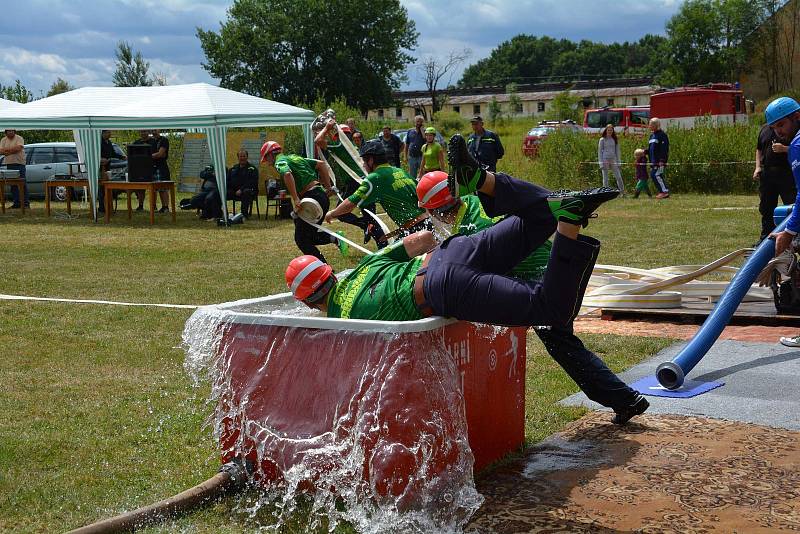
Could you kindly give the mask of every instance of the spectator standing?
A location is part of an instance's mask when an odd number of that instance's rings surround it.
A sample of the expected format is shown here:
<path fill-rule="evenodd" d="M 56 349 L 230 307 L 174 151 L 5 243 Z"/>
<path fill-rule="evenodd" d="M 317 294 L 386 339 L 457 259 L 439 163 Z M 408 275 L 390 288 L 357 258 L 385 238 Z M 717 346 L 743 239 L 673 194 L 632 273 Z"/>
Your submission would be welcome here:
<path fill-rule="evenodd" d="M 166 137 L 161 135 L 159 129 L 153 130 L 153 137 L 151 141 L 153 147 L 154 175 L 154 181 L 170 181 L 170 172 L 168 164 L 169 150 L 169 141 Z M 161 201 L 161 206 L 159 213 L 169 213 L 169 193 L 165 190 L 160 190 L 159 194 Z"/>
<path fill-rule="evenodd" d="M 661 199 L 667 198 L 670 196 L 668 187 L 665 180 L 665 172 L 669 154 L 669 140 L 667 135 L 661 128 L 661 124 L 660 119 L 654 117 L 650 119 L 648 127 L 651 131 L 649 142 L 649 158 L 651 166 L 651 177 L 658 191 L 656 198 Z"/>
<path fill-rule="evenodd" d="M 473 132 L 469 137 L 467 141 L 467 146 L 470 153 L 478 162 L 486 166 L 492 172 L 496 171 L 496 162 L 504 156 L 504 149 L 498 135 L 492 131 L 485 129 L 483 125 L 483 119 L 479 114 L 470 119 Z"/>
<path fill-rule="evenodd" d="M 416 179 L 419 175 L 419 170 L 422 158 L 422 148 L 425 143 L 425 135 L 423 130 L 424 120 L 423 116 L 418 115 L 414 118 L 415 122 L 415 127 L 407 131 L 405 142 L 404 158 L 408 162 L 409 174 Z"/>
<path fill-rule="evenodd" d="M 383 144 L 387 159 L 391 166 L 398 168 L 401 168 L 400 155 L 404 149 L 404 145 L 398 136 L 392 133 L 390 126 L 386 125 L 382 127 L 382 133 L 378 138 Z"/>
<path fill-rule="evenodd" d="M 613 125 L 609 123 L 601 134 L 598 144 L 598 161 L 601 168 L 603 187 L 608 187 L 609 183 L 609 179 L 608 174 L 610 169 L 614 173 L 618 189 L 624 197 L 624 185 L 620 170 L 620 165 L 621 159 L 619 143 Z"/>
<path fill-rule="evenodd" d="M 421 151 L 422 155 L 422 162 L 416 176 L 417 182 L 426 172 L 437 171 L 445 171 L 445 165 L 444 148 L 436 140 L 436 130 L 432 126 L 425 129 L 425 136 L 426 142 L 422 147 Z"/>
<path fill-rule="evenodd" d="M 356 148 L 360 148 L 363 144 L 363 134 L 359 131 L 357 131 L 352 133 L 352 141 L 354 145 Z"/>
<path fill-rule="evenodd" d="M 110 170 L 110 162 L 115 159 L 120 160 L 126 159 L 124 155 L 117 154 L 111 141 L 111 130 L 102 130 L 101 135 L 101 146 L 100 151 L 101 159 L 100 163 L 101 167 L 100 181 L 104 181 L 109 179 L 108 173 Z M 105 187 L 98 187 L 98 212 L 103 213 L 105 209 L 104 199 Z"/>
<path fill-rule="evenodd" d="M 753 175 L 753 179 L 759 181 L 759 211 L 761 215 L 761 230 L 759 238 L 759 242 L 767 237 L 775 228 L 773 213 L 779 197 L 784 205 L 794 202 L 797 192 L 788 159 L 788 144 L 792 139 L 781 139 L 769 125 L 765 124 L 760 131 L 757 144 L 755 169 Z"/>
<path fill-rule="evenodd" d="M 139 145 L 143 144 L 148 145 L 148 149 L 151 154 L 154 150 L 150 130 L 139 130 L 140 139 L 136 140 L 135 144 Z M 135 193 L 138 201 L 138 205 L 135 211 L 143 211 L 144 207 L 144 200 L 145 192 L 141 190 L 137 190 Z M 153 179 L 151 175 L 150 180 Z"/>
<path fill-rule="evenodd" d="M 5 156 L 3 163 L 9 170 L 17 170 L 21 179 L 26 180 L 26 158 L 24 148 L 24 140 L 21 136 L 17 135 L 15 129 L 5 129 L 5 134 L 0 141 L 0 154 Z M 12 204 L 11 208 L 18 209 L 21 207 L 19 186 L 11 186 L 12 198 Z M 25 207 L 29 208 L 29 201 L 26 183 L 23 187 L 23 192 L 22 196 Z"/>
<path fill-rule="evenodd" d="M 350 133 L 348 136 L 352 141 L 357 133 L 361 136 L 363 142 L 363 135 L 361 131 L 357 129 L 355 119 L 351 117 L 351 118 L 346 119 L 345 124 L 350 128 Z"/>
<path fill-rule="evenodd" d="M 241 201 L 241 213 L 247 218 L 251 218 L 252 203 L 255 198 L 257 202 L 259 173 L 257 167 L 253 165 L 249 162 L 249 155 L 246 149 L 242 148 L 237 152 L 238 163 L 227 171 L 227 198 Z"/>

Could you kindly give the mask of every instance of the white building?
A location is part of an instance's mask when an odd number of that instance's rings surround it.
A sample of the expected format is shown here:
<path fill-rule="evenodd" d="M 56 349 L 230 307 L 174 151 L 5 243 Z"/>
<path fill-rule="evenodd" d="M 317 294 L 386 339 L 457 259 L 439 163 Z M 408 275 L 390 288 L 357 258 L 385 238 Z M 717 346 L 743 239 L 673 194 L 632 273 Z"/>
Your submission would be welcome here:
<path fill-rule="evenodd" d="M 440 91 L 447 96 L 442 111 L 458 113 L 467 120 L 475 115 L 487 116 L 490 104 L 494 98 L 500 104 L 503 115 L 515 117 L 540 117 L 548 112 L 555 96 L 568 89 L 571 95 L 581 99 L 583 106 L 587 108 L 609 106 L 617 107 L 649 105 L 651 95 L 659 89 L 650 79 L 642 78 L 633 80 L 609 80 L 589 82 L 578 82 L 570 84 L 542 84 L 518 86 L 516 94 L 520 102 L 514 110 L 509 109 L 511 96 L 501 87 L 488 87 Z M 395 93 L 397 104 L 392 107 L 368 111 L 367 119 L 377 120 L 412 121 L 414 116 L 423 115 L 429 118 L 431 110 L 431 98 L 423 91 L 406 91 Z"/>

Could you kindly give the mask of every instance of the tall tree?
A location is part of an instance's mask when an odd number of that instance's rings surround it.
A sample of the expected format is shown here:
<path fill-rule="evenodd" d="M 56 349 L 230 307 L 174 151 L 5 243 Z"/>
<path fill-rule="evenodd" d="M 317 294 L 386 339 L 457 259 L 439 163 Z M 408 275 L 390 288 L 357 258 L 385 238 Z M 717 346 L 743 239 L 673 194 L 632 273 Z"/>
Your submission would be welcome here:
<path fill-rule="evenodd" d="M 406 67 L 413 59 L 408 53 L 416 46 L 418 34 L 405 9 L 398 0 L 354 0 L 347 2 L 325 2 L 317 0 L 235 0 L 218 32 L 197 28 L 197 34 L 207 59 L 204 68 L 213 76 L 220 79 L 223 87 L 289 103 L 311 103 L 318 97 L 331 101 L 343 95 L 349 104 L 364 110 L 391 103 L 391 91 L 399 87 Z"/>
<path fill-rule="evenodd" d="M 446 94 L 442 94 L 440 84 L 443 80 L 449 74 L 444 85 L 450 87 L 453 73 L 471 54 L 471 50 L 466 48 L 459 52 L 453 51 L 445 58 L 429 55 L 421 59 L 419 66 L 421 77 L 425 84 L 428 94 L 431 99 L 431 115 L 430 120 L 434 119 L 435 115 L 444 105 L 446 98 Z M 421 108 L 424 113 L 424 106 Z"/>
<path fill-rule="evenodd" d="M 5 99 L 23 103 L 27 103 L 34 100 L 33 93 L 24 86 L 18 78 L 13 86 L 4 86 L 0 83 L 0 97 Z"/>
<path fill-rule="evenodd" d="M 675 83 L 698 83 L 720 81 L 735 81 L 743 69 L 750 51 L 744 44 L 746 37 L 756 29 L 764 20 L 764 12 L 761 0 L 686 0 L 678 12 L 668 22 L 666 26 L 670 47 L 670 73 Z"/>
<path fill-rule="evenodd" d="M 76 88 L 70 84 L 66 81 L 59 77 L 51 86 L 46 95 L 48 97 L 67 92 L 71 91 Z"/>
<path fill-rule="evenodd" d="M 665 49 L 666 37 L 647 34 L 637 42 L 604 44 L 585 40 L 578 43 L 563 39 L 558 40 L 545 36 L 518 35 L 496 47 L 488 57 L 466 68 L 459 85 L 468 87 L 483 85 L 504 85 L 511 82 L 525 83 L 633 76 L 654 76 L 663 72 L 667 57 Z"/>
<path fill-rule="evenodd" d="M 117 59 L 116 64 L 116 68 L 112 80 L 115 86 L 120 87 L 130 87 L 149 86 L 153 85 L 153 80 L 149 75 L 149 63 L 143 59 L 141 52 L 137 51 L 134 54 L 131 44 L 121 40 L 117 45 L 117 49 L 115 53 Z"/>

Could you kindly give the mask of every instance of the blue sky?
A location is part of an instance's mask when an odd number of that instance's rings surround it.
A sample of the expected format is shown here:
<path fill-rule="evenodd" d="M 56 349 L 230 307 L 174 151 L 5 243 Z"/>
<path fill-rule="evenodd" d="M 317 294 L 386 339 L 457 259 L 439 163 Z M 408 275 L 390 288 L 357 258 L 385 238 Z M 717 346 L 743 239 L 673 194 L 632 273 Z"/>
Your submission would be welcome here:
<path fill-rule="evenodd" d="M 200 82 L 215 83 L 201 66 L 204 56 L 194 28 L 218 29 L 232 0 L 27 0 L 14 3 L 14 19 L 22 24 L 0 24 L 0 84 L 9 85 L 17 78 L 37 95 L 46 91 L 59 76 L 75 86 L 110 85 L 114 67 L 114 50 L 118 41 L 127 40 L 151 63 L 151 72 L 164 73 L 169 84 Z M 468 48 L 473 52 L 468 64 L 487 56 L 498 44 L 520 33 L 578 40 L 585 39 L 604 42 L 636 40 L 647 33 L 663 34 L 665 22 L 680 8 L 680 0 L 402 0 L 420 34 L 418 46 L 412 54 L 417 57 L 446 56 L 450 51 Z M 422 88 L 422 82 L 413 64 L 407 72 L 409 83 L 403 88 Z"/>

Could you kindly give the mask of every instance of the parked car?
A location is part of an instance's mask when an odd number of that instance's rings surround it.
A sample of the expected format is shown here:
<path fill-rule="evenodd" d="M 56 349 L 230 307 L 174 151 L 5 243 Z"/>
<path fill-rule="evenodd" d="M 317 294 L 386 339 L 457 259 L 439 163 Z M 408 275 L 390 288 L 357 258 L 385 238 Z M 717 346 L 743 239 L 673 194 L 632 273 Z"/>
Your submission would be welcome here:
<path fill-rule="evenodd" d="M 522 149 L 524 154 L 529 157 L 534 157 L 538 154 L 539 146 L 549 134 L 556 130 L 565 130 L 574 133 L 578 133 L 583 130 L 572 120 L 564 121 L 543 121 L 528 131 L 522 145 Z"/>
<path fill-rule="evenodd" d="M 26 158 L 26 180 L 29 197 L 33 199 L 44 199 L 44 182 L 58 174 L 69 174 L 69 163 L 75 163 L 79 161 L 75 142 L 49 142 L 28 144 L 24 146 Z M 121 159 L 112 159 L 110 165 L 111 179 L 124 179 L 127 164 L 122 158 L 126 155 L 120 146 L 114 144 L 114 149 Z M 53 198 L 57 200 L 66 200 L 66 187 L 56 187 L 53 192 Z M 2 166 L 2 159 L 0 155 L 0 166 Z"/>
<path fill-rule="evenodd" d="M 600 134 L 609 123 L 613 125 L 616 133 L 638 133 L 642 134 L 646 133 L 650 116 L 650 106 L 630 106 L 632 107 L 611 108 L 607 107 L 596 109 L 585 110 L 583 128 L 586 133 Z"/>

